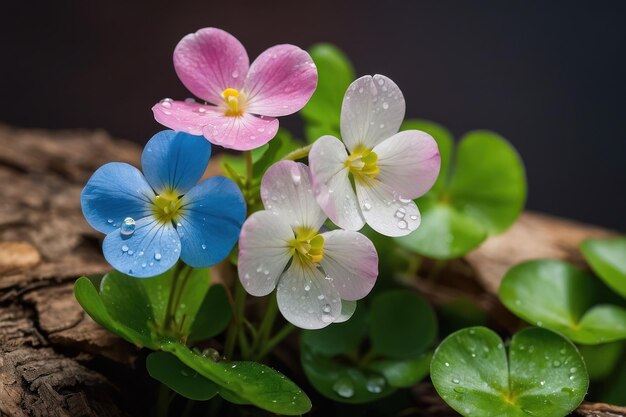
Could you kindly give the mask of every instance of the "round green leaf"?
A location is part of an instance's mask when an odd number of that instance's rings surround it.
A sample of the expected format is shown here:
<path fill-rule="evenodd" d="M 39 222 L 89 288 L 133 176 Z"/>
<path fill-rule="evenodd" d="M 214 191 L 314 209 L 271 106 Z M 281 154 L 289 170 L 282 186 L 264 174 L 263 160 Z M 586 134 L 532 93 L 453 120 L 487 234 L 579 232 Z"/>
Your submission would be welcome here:
<path fill-rule="evenodd" d="M 177 393 L 192 400 L 199 401 L 209 400 L 217 394 L 219 386 L 199 374 L 194 370 L 185 365 L 175 356 L 166 352 L 152 352 L 146 359 L 146 368 L 151 377 L 164 384 Z"/>
<path fill-rule="evenodd" d="M 611 288 L 626 299 L 626 236 L 621 238 L 605 239 L 591 239 L 584 241 L 581 245 L 581 250 L 587 261 L 595 273 Z"/>
<path fill-rule="evenodd" d="M 345 322 L 332 324 L 325 328 L 317 330 L 306 330 L 302 332 L 302 344 L 307 346 L 311 351 L 328 356 L 332 356 L 356 352 L 365 337 L 367 333 L 367 327 L 365 309 L 359 306 L 350 319 Z"/>
<path fill-rule="evenodd" d="M 626 309 L 615 305 L 603 304 L 611 300 L 613 296 L 605 286 L 591 275 L 565 262 L 553 260 L 537 260 L 519 264 L 507 272 L 500 285 L 499 295 L 502 302 L 510 311 L 530 323 L 560 332 L 576 342 L 583 344 L 599 344 L 626 338 Z"/>
<path fill-rule="evenodd" d="M 508 357 L 503 342 L 497 334 L 487 328 L 475 327 L 458 331 L 447 337 L 435 351 L 431 364 L 431 378 L 438 393 L 449 405 L 462 415 L 468 417 L 529 417 L 563 417 L 576 408 L 584 398 L 589 383 L 584 362 L 574 345 L 562 336 L 542 328 L 529 328 L 517 333 L 511 340 Z"/>
<path fill-rule="evenodd" d="M 432 356 L 431 351 L 416 359 L 406 360 L 393 360 L 389 359 L 377 360 L 369 364 L 368 368 L 376 371 L 382 374 L 390 386 L 398 388 L 403 388 L 412 386 L 429 374 L 429 369 Z"/>
<path fill-rule="evenodd" d="M 184 345 L 168 339 L 161 344 L 161 350 L 173 353 L 184 364 L 220 386 L 219 390 L 224 399 L 233 398 L 240 402 L 247 402 L 270 412 L 285 415 L 299 415 L 308 412 L 311 408 L 311 402 L 304 392 L 282 374 L 262 364 L 249 361 L 239 362 L 235 361 L 216 362 L 212 358 L 203 356 L 192 351 Z"/>
<path fill-rule="evenodd" d="M 191 342 L 210 339 L 224 331 L 230 322 L 232 315 L 232 311 L 225 287 L 221 285 L 215 284 L 210 287 L 196 315 L 191 328 L 188 340 Z"/>
<path fill-rule="evenodd" d="M 424 299 L 413 292 L 406 290 L 395 290 L 380 294 L 373 299 L 370 309 L 370 336 L 373 351 L 386 357 L 400 359 L 413 359 L 420 356 L 431 344 L 436 336 L 437 324 L 435 315 L 431 307 Z"/>
<path fill-rule="evenodd" d="M 343 97 L 346 90 L 355 77 L 353 68 L 347 56 L 338 48 L 330 44 L 317 44 L 310 48 L 309 52 L 316 65 L 318 73 L 318 84 L 315 92 L 305 107 L 300 111 L 307 124 L 328 126 L 338 128 Z M 310 142 L 319 137 L 309 137 Z"/>
<path fill-rule="evenodd" d="M 315 389 L 326 397 L 335 401 L 356 404 L 369 402 L 383 398 L 394 392 L 396 388 L 390 386 L 383 375 L 376 371 L 359 368 L 343 362 L 335 361 L 328 357 L 313 352 L 308 346 L 304 345 L 302 349 L 301 358 L 303 368 L 308 379 Z"/>
<path fill-rule="evenodd" d="M 523 208 L 526 196 L 526 183 L 523 163 L 514 148 L 501 136 L 489 131 L 476 131 L 468 133 L 460 142 L 453 156 L 450 147 L 449 133 L 440 127 L 424 126 L 432 132 L 433 136 L 441 141 L 442 171 L 435 187 L 423 197 L 417 200 L 422 216 L 421 226 L 415 232 L 397 239 L 399 243 L 408 249 L 427 256 L 439 259 L 448 259 L 461 256 L 480 245 L 488 236 L 503 232 L 516 220 Z"/>

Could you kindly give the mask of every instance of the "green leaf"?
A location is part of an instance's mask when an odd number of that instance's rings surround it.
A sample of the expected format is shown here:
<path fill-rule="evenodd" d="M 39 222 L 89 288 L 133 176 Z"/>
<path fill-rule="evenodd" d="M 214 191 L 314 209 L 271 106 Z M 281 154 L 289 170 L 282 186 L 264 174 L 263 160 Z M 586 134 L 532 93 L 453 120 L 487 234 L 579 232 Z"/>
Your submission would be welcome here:
<path fill-rule="evenodd" d="M 308 380 L 318 392 L 335 401 L 356 404 L 369 402 L 383 398 L 394 392 L 396 388 L 391 387 L 381 373 L 366 369 L 362 369 L 343 362 L 336 361 L 328 357 L 313 352 L 307 345 L 303 345 L 301 355 L 302 365 Z"/>
<path fill-rule="evenodd" d="M 189 342 L 200 341 L 209 339 L 219 334 L 225 330 L 231 319 L 232 315 L 232 311 L 225 287 L 221 285 L 215 284 L 210 287 L 199 309 L 192 326 L 189 338 Z"/>
<path fill-rule="evenodd" d="M 312 352 L 319 353 L 326 356 L 333 356 L 341 354 L 348 354 L 357 351 L 367 334 L 367 327 L 365 310 L 362 306 L 358 306 L 352 317 L 345 322 L 332 324 L 322 329 L 316 330 L 304 330 L 302 333 L 302 344 L 310 348 Z"/>
<path fill-rule="evenodd" d="M 303 145 L 300 141 L 296 141 L 292 136 L 290 132 L 281 128 L 273 139 L 269 143 L 269 147 L 265 153 L 258 160 L 254 162 L 253 171 L 255 177 L 261 178 L 269 166 L 278 161 L 291 152 L 299 148 Z"/>
<path fill-rule="evenodd" d="M 456 150 L 456 154 L 452 155 L 450 134 L 438 125 L 430 126 L 421 121 L 422 125 L 406 125 L 410 127 L 422 127 L 428 131 L 440 142 L 442 158 L 442 171 L 435 187 L 423 197 L 417 200 L 422 216 L 421 226 L 416 232 L 397 239 L 399 244 L 420 254 L 439 259 L 447 259 L 459 257 L 478 247 L 488 236 L 503 232 L 516 220 L 523 208 L 526 196 L 526 183 L 523 163 L 514 148 L 502 137 L 492 132 L 484 131 L 469 132 L 460 142 Z"/>
<path fill-rule="evenodd" d="M 584 358 L 590 378 L 592 380 L 601 380 L 609 376 L 616 367 L 623 351 L 623 342 L 614 342 L 600 345 L 584 345 L 577 347 Z"/>
<path fill-rule="evenodd" d="M 406 290 L 395 290 L 380 294 L 373 299 L 370 310 L 370 335 L 373 351 L 386 357 L 400 359 L 410 359 L 418 357 L 432 344 L 437 332 L 437 324 L 434 312 L 430 306 L 424 299 L 413 292 Z"/>
<path fill-rule="evenodd" d="M 626 299 L 626 236 L 621 238 L 605 239 L 590 239 L 583 242 L 580 248 L 586 260 L 590 265 L 594 272 L 612 289 Z"/>
<path fill-rule="evenodd" d="M 291 381 L 275 370 L 259 363 L 246 361 L 240 362 L 217 362 L 212 359 L 193 352 L 188 348 L 174 341 L 164 341 L 161 346 L 162 350 L 173 353 L 184 364 L 220 386 L 219 390 L 225 399 L 231 398 L 235 400 L 246 402 L 273 413 L 288 415 L 299 415 L 308 412 L 311 408 L 311 402 L 304 392 Z"/>
<path fill-rule="evenodd" d="M 234 173 L 240 177 L 245 178 L 247 174 L 246 171 L 246 164 L 244 156 L 236 155 L 226 154 L 221 157 L 220 162 L 223 171 L 227 173 L 230 171 L 234 171 Z M 272 141 L 252 150 L 252 157 L 253 165 L 261 160 L 270 147 L 270 143 L 277 138 L 273 138 Z M 277 137 L 281 131 L 280 129 Z"/>
<path fill-rule="evenodd" d="M 146 359 L 146 368 L 151 377 L 157 380 L 184 397 L 196 401 L 202 401 L 209 400 L 217 394 L 219 386 L 197 373 L 196 371 L 182 363 L 176 356 L 166 352 L 152 352 Z"/>
<path fill-rule="evenodd" d="M 309 52 L 317 67 L 318 75 L 318 84 L 315 92 L 305 107 L 300 111 L 305 120 L 307 135 L 310 142 L 318 138 L 317 134 L 311 136 L 308 126 L 323 126 L 339 131 L 339 124 L 342 101 L 346 90 L 355 77 L 353 67 L 344 53 L 336 47 L 330 44 L 317 44 L 310 48 Z"/>
<path fill-rule="evenodd" d="M 404 360 L 398 360 L 388 359 L 373 361 L 367 368 L 380 372 L 386 379 L 390 386 L 398 388 L 404 388 L 412 386 L 421 380 L 429 374 L 429 369 L 432 356 L 431 351 L 416 359 Z"/>
<path fill-rule="evenodd" d="M 529 328 L 521 331 L 512 338 L 508 355 L 499 336 L 487 328 L 475 327 L 461 330 L 447 337 L 435 351 L 431 364 L 431 378 L 438 393 L 449 405 L 462 415 L 468 417 L 529 417 L 562 417 L 567 415 L 582 402 L 588 387 L 588 379 L 584 361 L 574 345 L 562 336 L 542 328 Z"/>
<path fill-rule="evenodd" d="M 560 332 L 574 341 L 583 344 L 596 344 L 614 341 L 626 338 L 626 309 L 615 305 L 603 304 L 611 301 L 614 296 L 602 283 L 589 274 L 565 262 L 553 260 L 534 260 L 517 265 L 506 273 L 500 285 L 499 294 L 501 302 L 515 314 L 530 323 Z"/>

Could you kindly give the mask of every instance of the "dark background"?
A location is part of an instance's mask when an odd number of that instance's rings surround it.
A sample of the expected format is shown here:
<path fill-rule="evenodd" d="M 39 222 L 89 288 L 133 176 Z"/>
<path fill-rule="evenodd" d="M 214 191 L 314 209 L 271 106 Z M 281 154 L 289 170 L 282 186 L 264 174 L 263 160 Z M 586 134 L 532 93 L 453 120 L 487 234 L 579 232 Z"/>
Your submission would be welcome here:
<path fill-rule="evenodd" d="M 485 128 L 497 131 L 511 141 L 525 160 L 529 182 L 528 208 L 626 230 L 626 122 L 626 58 L 626 2 L 618 1 L 335 1 L 203 1 L 191 2 L 89 1 L 3 2 L 0 11 L 0 121 L 23 127 L 64 128 L 102 128 L 117 136 L 143 142 L 161 128 L 153 119 L 150 107 L 162 97 L 184 98 L 190 96 L 175 75 L 171 58 L 174 46 L 183 35 L 206 26 L 218 26 L 236 35 L 247 48 L 251 59 L 275 43 L 293 43 L 305 48 L 319 41 L 332 41 L 349 54 L 359 74 L 383 73 L 398 83 L 407 97 L 407 116 L 431 119 L 449 127 L 457 137 L 470 129 Z M 298 116 L 284 120 L 284 125 L 299 130 Z"/>

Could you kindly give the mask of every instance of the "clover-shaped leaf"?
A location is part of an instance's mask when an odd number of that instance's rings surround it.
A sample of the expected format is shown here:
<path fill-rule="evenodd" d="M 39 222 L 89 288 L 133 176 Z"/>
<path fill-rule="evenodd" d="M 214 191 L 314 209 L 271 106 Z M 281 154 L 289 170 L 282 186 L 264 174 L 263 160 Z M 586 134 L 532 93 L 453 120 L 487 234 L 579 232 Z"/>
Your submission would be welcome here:
<path fill-rule="evenodd" d="M 609 376 L 619 363 L 621 358 L 624 346 L 624 342 L 615 342 L 597 345 L 581 345 L 578 348 L 585 361 L 587 368 L 590 380 L 601 380 Z"/>
<path fill-rule="evenodd" d="M 574 341 L 583 344 L 599 344 L 626 338 L 626 309 L 617 305 L 607 304 L 613 301 L 619 301 L 603 283 L 591 275 L 565 262 L 553 260 L 534 260 L 517 265 L 507 272 L 500 285 L 499 293 L 500 299 L 507 308 L 515 314 L 530 323 L 560 332 Z"/>
<path fill-rule="evenodd" d="M 397 389 L 413 385 L 427 375 L 430 356 L 428 349 L 436 336 L 437 325 L 434 313 L 426 301 L 414 293 L 406 290 L 394 290 L 381 293 L 374 298 L 370 307 L 360 303 L 351 319 L 346 322 L 333 324 L 321 330 L 303 332 L 301 359 L 307 377 L 311 383 L 320 393 L 336 401 L 351 403 L 363 403 L 380 399 L 392 393 Z M 367 353 L 362 352 L 368 339 L 371 347 Z"/>
<path fill-rule="evenodd" d="M 305 393 L 295 384 L 280 373 L 265 365 L 250 361 L 216 361 L 212 358 L 195 352 L 183 345 L 172 340 L 162 341 L 161 350 L 173 353 L 181 362 L 201 375 L 220 386 L 219 391 L 224 398 L 237 403 L 248 403 L 273 413 L 285 415 L 299 415 L 308 412 L 311 408 L 311 402 Z"/>
<path fill-rule="evenodd" d="M 585 396 L 589 382 L 584 361 L 574 345 L 562 336 L 542 328 L 528 328 L 514 335 L 507 353 L 503 342 L 497 334 L 485 327 L 474 327 L 455 332 L 446 338 L 435 351 L 431 364 L 431 378 L 438 393 L 450 406 L 465 417 L 494 417 L 498 416 L 517 417 L 563 417 L 577 407 Z"/>
<path fill-rule="evenodd" d="M 611 288 L 626 299 L 626 236 L 621 238 L 605 239 L 590 239 L 583 242 L 580 248 L 587 261 L 595 273 Z"/>
<path fill-rule="evenodd" d="M 466 134 L 461 140 L 453 153 L 451 135 L 446 129 L 431 122 L 419 121 L 407 121 L 403 128 L 422 130 L 432 135 L 438 143 L 442 158 L 442 166 L 438 180 L 431 191 L 417 201 L 422 215 L 421 228 L 406 236 L 398 238 L 398 242 L 404 247 L 420 254 L 439 259 L 447 259 L 461 256 L 480 245 L 488 236 L 503 232 L 516 220 L 523 208 L 526 196 L 526 181 L 523 163 L 514 148 L 501 136 L 489 131 L 474 131 Z"/>
<path fill-rule="evenodd" d="M 307 104 L 300 112 L 306 121 L 305 128 L 308 140 L 312 142 L 321 136 L 329 134 L 339 137 L 340 125 L 340 116 L 343 96 L 348 87 L 355 77 L 354 70 L 349 60 L 343 52 L 333 45 L 329 44 L 317 44 L 310 48 L 309 52 L 317 67 L 318 75 L 318 84 L 315 92 Z"/>
<path fill-rule="evenodd" d="M 213 398 L 218 392 L 219 386 L 213 382 L 199 374 L 194 370 L 183 363 L 175 356 L 166 352 L 152 352 L 146 359 L 146 368 L 151 377 L 164 384 L 177 393 L 192 400 L 199 401 L 204 401 Z"/>

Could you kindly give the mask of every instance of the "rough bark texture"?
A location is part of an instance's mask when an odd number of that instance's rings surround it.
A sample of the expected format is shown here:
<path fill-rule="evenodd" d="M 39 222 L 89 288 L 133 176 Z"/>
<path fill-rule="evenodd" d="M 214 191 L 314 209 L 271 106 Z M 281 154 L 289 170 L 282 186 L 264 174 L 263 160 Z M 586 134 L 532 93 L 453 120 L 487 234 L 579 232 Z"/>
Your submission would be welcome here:
<path fill-rule="evenodd" d="M 109 269 L 100 252 L 100 235 L 87 225 L 80 211 L 79 198 L 82 187 L 93 171 L 106 162 L 123 161 L 138 165 L 141 150 L 136 144 L 111 138 L 103 132 L 72 131 L 51 133 L 47 131 L 16 129 L 0 125 L 0 277 L 0 416 L 147 416 L 146 407 L 130 403 L 128 389 L 136 390 L 147 380 L 144 371 L 136 349 L 98 326 L 82 310 L 74 298 L 72 288 L 74 280 L 81 275 L 103 273 Z M 527 212 L 514 227 L 502 236 L 491 239 L 481 248 L 456 265 L 461 270 L 472 269 L 479 282 L 473 293 L 493 308 L 498 308 L 494 296 L 503 272 L 521 260 L 547 257 L 581 261 L 577 249 L 579 242 L 586 237 L 609 235 L 607 231 Z M 418 407 L 413 414 L 433 417 L 456 415 L 434 394 L 431 384 L 423 383 L 412 389 Z M 576 413 L 583 416 L 626 416 L 625 409 L 601 404 L 583 404 Z M 421 283 L 417 288 L 436 297 L 445 297 L 445 290 Z M 215 163 L 209 170 L 213 175 L 217 168 Z"/>

